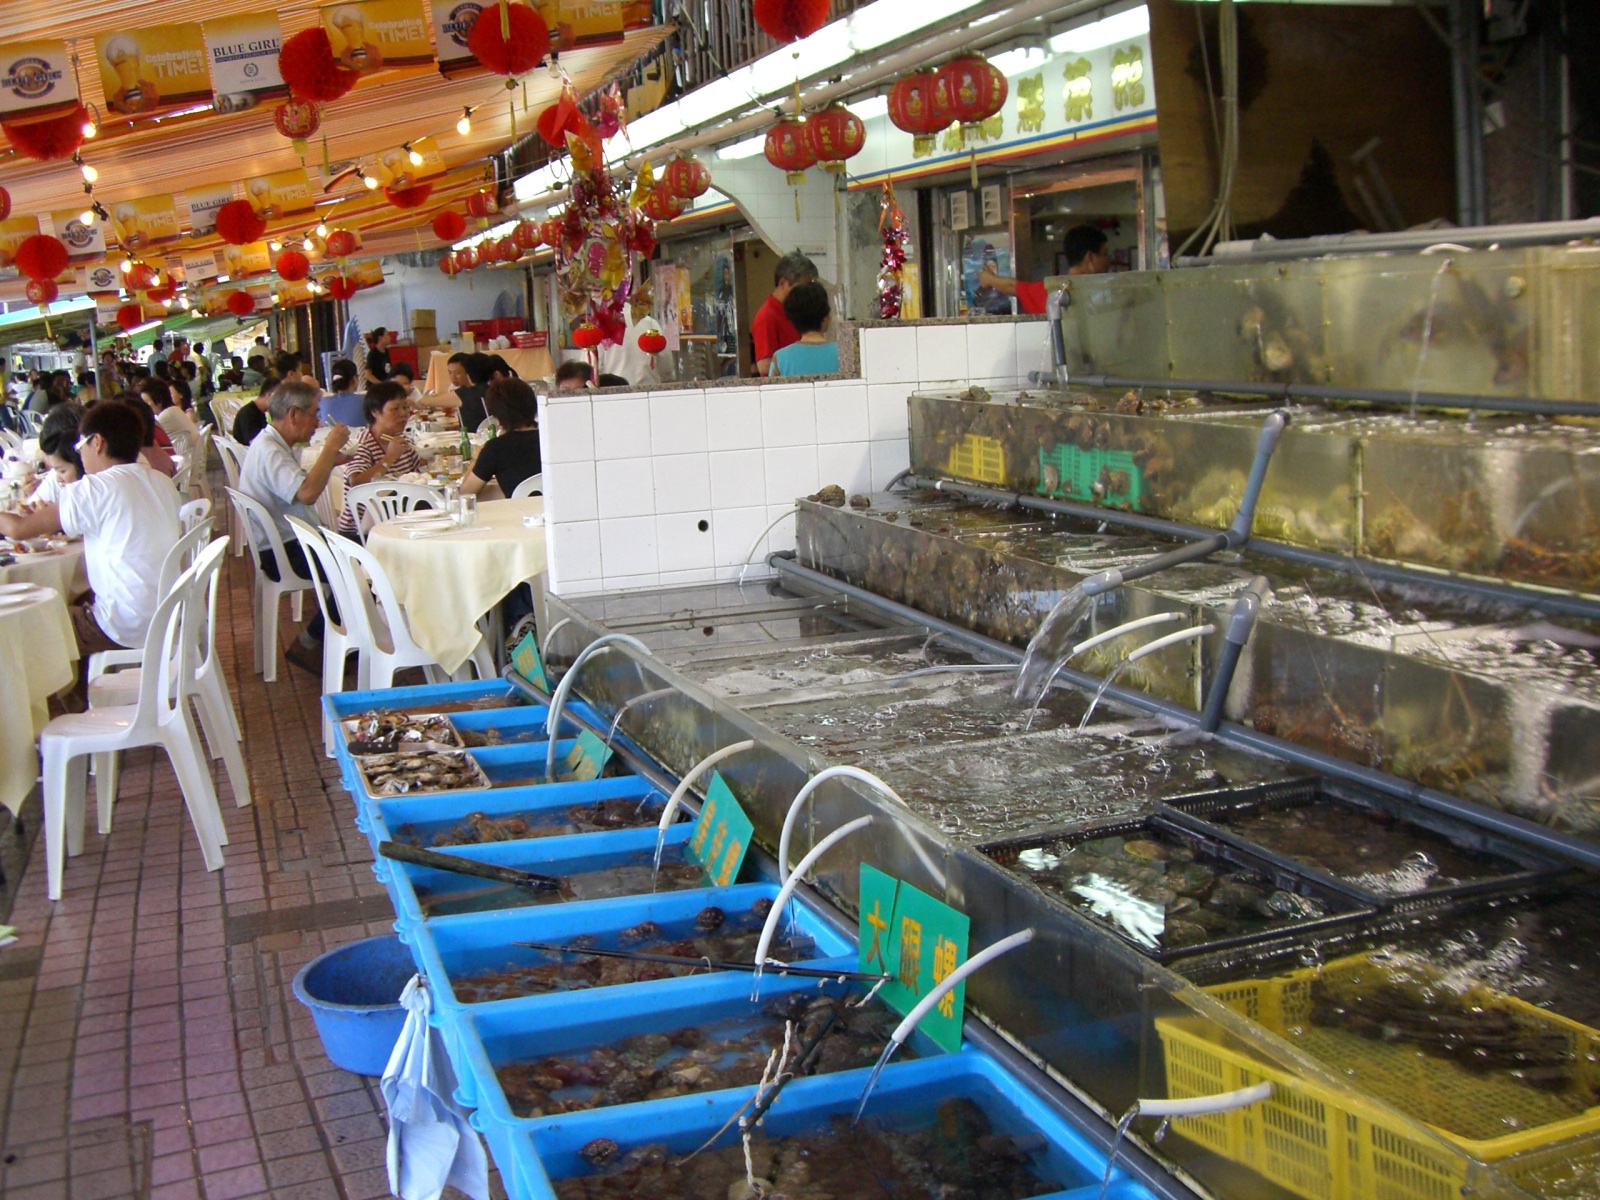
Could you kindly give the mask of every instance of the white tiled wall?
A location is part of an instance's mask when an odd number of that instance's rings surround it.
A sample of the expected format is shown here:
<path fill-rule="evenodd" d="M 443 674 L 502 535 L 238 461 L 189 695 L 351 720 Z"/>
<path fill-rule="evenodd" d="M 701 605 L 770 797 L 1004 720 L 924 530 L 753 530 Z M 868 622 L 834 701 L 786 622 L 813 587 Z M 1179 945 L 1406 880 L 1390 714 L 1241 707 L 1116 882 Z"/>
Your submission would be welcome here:
<path fill-rule="evenodd" d="M 551 590 L 569 594 L 734 579 L 750 555 L 749 575 L 764 574 L 767 553 L 794 547 L 793 500 L 836 482 L 849 493 L 881 489 L 908 464 L 907 396 L 920 388 L 972 383 L 1010 387 L 1048 365 L 1047 328 L 1043 322 L 960 325 L 875 327 L 860 330 L 862 378 L 728 388 L 690 389 L 607 396 L 556 394 L 540 399 Z"/>

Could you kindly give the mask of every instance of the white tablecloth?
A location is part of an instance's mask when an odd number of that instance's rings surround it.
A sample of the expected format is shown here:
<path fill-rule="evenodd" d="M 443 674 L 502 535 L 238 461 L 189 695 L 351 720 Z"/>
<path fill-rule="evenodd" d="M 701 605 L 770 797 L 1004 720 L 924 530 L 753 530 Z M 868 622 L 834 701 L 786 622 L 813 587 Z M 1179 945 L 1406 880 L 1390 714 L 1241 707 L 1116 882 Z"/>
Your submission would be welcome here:
<path fill-rule="evenodd" d="M 554 375 L 555 364 L 548 349 L 512 349 L 482 352 L 500 354 L 523 380 L 530 381 Z M 432 351 L 422 389 L 425 395 L 433 396 L 449 393 L 451 389 L 447 368 L 451 351 Z"/>
<path fill-rule="evenodd" d="M 0 721 L 0 803 L 16 814 L 40 773 L 35 739 L 48 721 L 47 698 L 74 683 L 77 652 L 70 620 L 61 592 L 47 588 L 34 588 L 29 591 L 0 596 L 0 693 L 7 705 L 6 719 Z"/>
<path fill-rule="evenodd" d="M 13 565 L 0 567 L 0 584 L 15 583 L 30 583 L 53 588 L 70 600 L 85 594 L 89 589 L 82 541 L 73 541 L 62 550 L 16 555 Z"/>
<path fill-rule="evenodd" d="M 525 527 L 523 517 L 544 512 L 542 496 L 517 500 L 499 500 L 478 504 L 478 525 L 471 530 L 428 538 L 411 539 L 405 525 L 379 524 L 369 532 L 367 545 L 392 580 L 397 598 L 406 611 L 413 639 L 450 673 L 464 664 L 482 639 L 474 623 L 520 583 L 546 571 L 545 527 Z"/>

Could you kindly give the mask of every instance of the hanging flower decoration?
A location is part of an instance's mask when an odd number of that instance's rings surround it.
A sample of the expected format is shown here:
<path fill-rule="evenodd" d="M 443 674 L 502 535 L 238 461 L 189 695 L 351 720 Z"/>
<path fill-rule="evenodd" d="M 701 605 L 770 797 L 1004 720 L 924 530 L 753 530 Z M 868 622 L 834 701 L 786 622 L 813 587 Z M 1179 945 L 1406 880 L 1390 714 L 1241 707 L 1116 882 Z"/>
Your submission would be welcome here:
<path fill-rule="evenodd" d="M 246 317 L 255 312 L 256 303 L 249 293 L 243 290 L 233 290 L 227 297 L 225 303 L 230 313 L 238 317 Z"/>
<path fill-rule="evenodd" d="M 37 234 L 24 239 L 17 247 L 14 256 L 14 263 L 22 275 L 32 280 L 53 280 L 68 267 L 69 257 L 66 247 L 58 238 L 49 235 Z"/>
<path fill-rule="evenodd" d="M 922 71 L 903 77 L 895 83 L 888 96 L 888 116 L 897 128 L 913 136 L 913 157 L 922 157 L 932 154 L 936 147 L 936 135 L 948 127 L 955 119 L 948 107 L 948 90 L 937 88 L 938 76 L 932 71 Z"/>
<path fill-rule="evenodd" d="M 438 261 L 438 266 L 441 272 L 448 276 L 454 276 L 462 270 L 461 264 L 454 253 L 445 253 Z"/>
<path fill-rule="evenodd" d="M 783 116 L 767 131 L 763 152 L 768 162 L 786 172 L 787 182 L 796 186 L 805 183 L 805 171 L 816 164 L 817 156 L 806 130 L 806 122 L 797 116 Z"/>
<path fill-rule="evenodd" d="M 52 279 L 45 279 L 30 279 L 25 288 L 25 293 L 28 300 L 43 309 L 56 300 L 59 294 L 58 284 Z"/>
<path fill-rule="evenodd" d="M 458 240 L 464 235 L 467 228 L 465 218 L 453 210 L 444 210 L 435 215 L 432 222 L 432 229 L 436 237 L 445 242 L 452 242 Z"/>
<path fill-rule="evenodd" d="M 287 248 L 278 255 L 275 265 L 275 270 L 281 279 L 291 282 L 298 282 L 306 279 L 310 272 L 310 260 L 304 253 Z"/>
<path fill-rule="evenodd" d="M 434 185 L 430 181 L 403 188 L 384 187 L 383 194 L 390 204 L 399 209 L 406 210 L 414 209 L 426 204 L 431 196 Z"/>
<path fill-rule="evenodd" d="M 303 102 L 328 103 L 338 100 L 349 92 L 361 76 L 360 72 L 341 67 L 333 53 L 327 31 L 318 23 L 283 41 L 279 56 L 279 67 L 281 76 L 295 98 Z"/>
<path fill-rule="evenodd" d="M 360 289 L 355 281 L 342 274 L 329 277 L 326 282 L 327 291 L 334 299 L 347 301 Z"/>
<path fill-rule="evenodd" d="M 835 103 L 808 118 L 805 126 L 809 142 L 817 160 L 830 174 L 842 174 L 845 170 L 845 160 L 860 152 L 864 145 L 864 126 L 860 119 L 842 105 Z"/>
<path fill-rule="evenodd" d="M 551 42 L 548 25 L 540 15 L 523 3 L 500 0 L 499 4 L 486 3 L 468 34 L 467 46 L 472 55 L 490 72 L 507 77 L 526 73 L 538 65 L 548 54 Z"/>
<path fill-rule="evenodd" d="M 669 163 L 663 174 L 663 181 L 667 190 L 684 201 L 690 201 L 704 195 L 711 187 L 711 172 L 699 159 L 688 156 L 678 156 Z"/>
<path fill-rule="evenodd" d="M 320 127 L 322 112 L 321 106 L 317 103 L 291 99 L 274 110 L 273 119 L 275 128 L 280 135 L 290 139 L 297 155 L 304 158 L 307 152 L 307 140 L 317 132 Z"/>
<path fill-rule="evenodd" d="M 1 126 L 14 149 L 27 157 L 42 161 L 51 161 L 69 158 L 79 150 L 84 140 L 84 127 L 90 120 L 89 110 L 80 102 L 73 111 L 62 116 L 34 122 L 12 121 Z"/>
<path fill-rule="evenodd" d="M 328 254 L 336 258 L 342 259 L 355 252 L 359 247 L 359 240 L 353 232 L 345 229 L 334 229 L 329 233 L 326 243 Z"/>
<path fill-rule="evenodd" d="M 883 244 L 877 281 L 880 317 L 886 319 L 898 318 L 901 314 L 903 299 L 904 267 L 907 260 L 907 232 L 905 226 L 905 214 L 896 201 L 892 183 L 886 182 L 883 187 L 880 229 Z"/>
<path fill-rule="evenodd" d="M 267 221 L 258 214 L 248 200 L 231 200 L 217 209 L 215 216 L 215 225 L 218 236 L 226 243 L 240 246 L 247 245 L 260 240 L 267 230 Z"/>
<path fill-rule="evenodd" d="M 125 332 L 130 331 L 144 323 L 144 316 L 142 306 L 137 303 L 130 303 L 120 306 L 116 314 L 116 321 L 119 327 Z"/>
<path fill-rule="evenodd" d="M 7 219 L 11 211 L 11 198 L 8 191 L 0 186 L 0 221 Z"/>
<path fill-rule="evenodd" d="M 789 43 L 808 36 L 826 24 L 830 6 L 829 0 L 754 0 L 753 15 L 756 22 L 764 31 L 781 43 Z"/>
<path fill-rule="evenodd" d="M 620 345 L 627 334 L 626 310 L 631 307 L 636 314 L 649 309 L 649 285 L 636 282 L 641 245 L 653 245 L 653 221 L 630 201 L 632 189 L 611 176 L 601 156 L 587 140 L 570 139 L 573 170 L 570 200 L 560 217 L 547 220 L 539 229 L 541 239 L 553 247 L 559 300 L 570 324 L 575 328 L 586 325 L 598 330 L 598 345 Z"/>

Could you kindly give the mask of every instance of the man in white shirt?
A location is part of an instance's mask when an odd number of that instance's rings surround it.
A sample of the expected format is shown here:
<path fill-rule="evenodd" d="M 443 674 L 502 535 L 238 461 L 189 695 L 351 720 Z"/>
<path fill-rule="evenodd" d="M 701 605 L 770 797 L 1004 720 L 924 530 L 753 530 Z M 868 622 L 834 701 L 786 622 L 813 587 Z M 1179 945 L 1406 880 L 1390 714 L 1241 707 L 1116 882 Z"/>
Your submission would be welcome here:
<path fill-rule="evenodd" d="M 80 425 L 77 447 L 86 475 L 62 487 L 58 503 L 47 503 L 26 514 L 0 514 L 0 533 L 17 539 L 59 532 L 84 538 L 86 568 L 93 601 L 70 607 L 80 657 L 80 702 L 90 654 L 108 649 L 142 647 L 150 621 L 161 598 L 156 593 L 161 565 L 181 534 L 178 494 L 169 479 L 138 462 L 144 427 L 138 415 L 124 403 L 104 402 L 87 409 Z"/>
<path fill-rule="evenodd" d="M 292 571 L 304 580 L 314 578 L 303 550 L 286 518 L 292 515 L 316 527 L 321 523 L 314 506 L 327 484 L 350 432 L 343 424 L 332 425 L 310 469 L 301 468 L 291 447 L 309 440 L 319 426 L 319 403 L 322 391 L 315 383 L 297 379 L 279 385 L 270 395 L 268 410 L 270 424 L 251 442 L 240 471 L 239 490 L 262 505 L 272 515 Z M 287 655 L 290 662 L 321 675 L 320 645 L 325 627 L 319 608 Z M 274 582 L 281 578 L 273 550 L 261 551 L 260 567 Z"/>

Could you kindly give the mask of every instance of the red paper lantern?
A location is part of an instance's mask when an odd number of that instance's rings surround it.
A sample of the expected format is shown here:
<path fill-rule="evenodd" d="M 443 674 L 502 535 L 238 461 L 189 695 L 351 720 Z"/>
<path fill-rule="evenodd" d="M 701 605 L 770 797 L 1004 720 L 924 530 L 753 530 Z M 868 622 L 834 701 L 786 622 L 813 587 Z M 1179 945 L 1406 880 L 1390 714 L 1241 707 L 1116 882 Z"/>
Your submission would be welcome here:
<path fill-rule="evenodd" d="M 230 312 L 237 317 L 246 317 L 254 313 L 256 306 L 255 301 L 248 292 L 241 290 L 234 290 L 227 297 L 225 303 Z"/>
<path fill-rule="evenodd" d="M 479 249 L 475 246 L 468 246 L 456 251 L 454 256 L 460 270 L 471 270 L 478 266 L 481 260 Z"/>
<path fill-rule="evenodd" d="M 485 191 L 480 191 L 468 197 L 465 204 L 467 214 L 472 217 L 482 219 L 497 214 L 499 210 L 498 200 L 493 192 Z"/>
<path fill-rule="evenodd" d="M 80 103 L 72 112 L 63 116 L 35 122 L 16 122 L 4 124 L 3 128 L 13 148 L 25 156 L 42 161 L 50 161 L 68 158 L 80 148 L 84 140 L 83 126 L 91 119 L 86 107 Z"/>
<path fill-rule="evenodd" d="M 664 333 L 658 330 L 645 330 L 638 335 L 637 342 L 639 348 L 646 353 L 654 355 L 659 353 L 667 347 L 667 339 Z"/>
<path fill-rule="evenodd" d="M 46 307 L 58 297 L 59 289 L 54 279 L 30 279 L 24 290 L 28 300 L 42 308 Z"/>
<path fill-rule="evenodd" d="M 437 264 L 442 273 L 452 277 L 460 272 L 462 268 L 455 255 L 448 253 L 440 258 Z"/>
<path fill-rule="evenodd" d="M 159 271 L 148 264 L 140 262 L 132 262 L 128 271 L 124 273 L 124 286 L 130 292 L 146 291 L 153 286 L 159 275 Z"/>
<path fill-rule="evenodd" d="M 274 110 L 273 119 L 275 128 L 281 135 L 298 143 L 304 141 L 315 134 L 319 128 L 322 113 L 321 106 L 312 102 L 291 99 Z"/>
<path fill-rule="evenodd" d="M 550 48 L 550 30 L 540 14 L 520 2 L 496 4 L 491 2 L 485 4 L 468 35 L 467 46 L 475 58 L 492 73 L 504 76 L 519 75 L 531 70 L 546 57 Z"/>
<path fill-rule="evenodd" d="M 541 242 L 538 226 L 534 222 L 520 221 L 513 232 L 512 238 L 519 250 L 530 251 L 538 247 Z"/>
<path fill-rule="evenodd" d="M 572 332 L 572 339 L 576 347 L 583 349 L 590 349 L 599 345 L 604 335 L 600 326 L 591 321 L 584 321 L 575 327 Z"/>
<path fill-rule="evenodd" d="M 766 132 L 764 155 L 769 163 L 786 172 L 789 184 L 796 185 L 804 183 L 804 172 L 817 163 L 816 153 L 807 134 L 806 123 L 793 115 L 783 117 Z"/>
<path fill-rule="evenodd" d="M 806 124 L 808 139 L 817 159 L 826 170 L 835 174 L 844 172 L 844 161 L 860 152 L 864 145 L 864 126 L 860 119 L 842 105 L 835 103 L 810 117 Z"/>
<path fill-rule="evenodd" d="M 711 172 L 698 158 L 680 156 L 673 159 L 664 172 L 663 181 L 669 191 L 683 200 L 692 200 L 706 193 L 711 186 Z"/>
<path fill-rule="evenodd" d="M 318 23 L 283 41 L 279 56 L 280 74 L 296 99 L 305 102 L 327 103 L 338 100 L 348 93 L 360 78 L 360 73 L 340 66 L 332 51 L 331 42 L 324 28 Z"/>
<path fill-rule="evenodd" d="M 328 253 L 335 258 L 344 258 L 358 249 L 358 241 L 355 234 L 348 230 L 336 229 L 329 233 L 326 244 Z"/>
<path fill-rule="evenodd" d="M 0 187 L 0 221 L 7 219 L 11 211 L 11 198 L 8 192 L 2 187 Z"/>
<path fill-rule="evenodd" d="M 169 304 L 177 297 L 177 285 L 170 281 L 158 288 L 152 288 L 146 291 L 146 298 L 154 303 Z"/>
<path fill-rule="evenodd" d="M 134 302 L 119 306 L 116 316 L 116 322 L 123 331 L 129 331 L 144 323 L 144 318 L 142 306 Z"/>
<path fill-rule="evenodd" d="M 888 96 L 888 116 L 897 128 L 913 136 L 913 154 L 918 157 L 931 153 L 935 147 L 935 136 L 950 125 L 954 118 L 948 107 L 948 90 L 938 88 L 938 77 L 933 71 L 922 71 L 903 77 L 895 83 Z"/>
<path fill-rule="evenodd" d="M 386 199 L 397 208 L 405 210 L 415 209 L 426 203 L 431 196 L 434 186 L 430 181 L 405 188 L 395 188 L 387 187 L 383 189 Z"/>
<path fill-rule="evenodd" d="M 360 289 L 358 284 L 353 280 L 341 274 L 330 277 L 326 282 L 326 286 L 329 293 L 334 299 L 347 301 Z"/>
<path fill-rule="evenodd" d="M 500 240 L 498 244 L 501 261 L 507 263 L 515 263 L 522 257 L 522 249 L 513 237 L 508 236 Z"/>
<path fill-rule="evenodd" d="M 640 210 L 653 220 L 659 222 L 669 221 L 682 214 L 684 205 L 682 200 L 664 187 L 653 188 Z"/>
<path fill-rule="evenodd" d="M 540 240 L 554 249 L 558 249 L 561 245 L 564 236 L 565 226 L 559 218 L 550 218 L 539 224 L 538 229 Z"/>
<path fill-rule="evenodd" d="M 466 222 L 463 216 L 453 210 L 444 210 L 436 214 L 432 222 L 432 228 L 436 237 L 443 241 L 452 242 L 461 238 L 466 230 Z"/>
<path fill-rule="evenodd" d="M 247 245 L 260 240 L 267 230 L 267 221 L 252 208 L 248 200 L 231 200 L 217 209 L 215 217 L 216 232 L 224 242 L 235 245 Z"/>
<path fill-rule="evenodd" d="M 570 96 L 563 94 L 559 101 L 543 109 L 536 120 L 536 128 L 542 139 L 551 145 L 561 149 L 565 149 L 567 135 L 582 136 L 588 131 L 589 127 L 582 114 Z"/>
<path fill-rule="evenodd" d="M 826 23 L 830 7 L 829 0 L 755 0 L 753 11 L 754 19 L 763 30 L 780 42 L 787 43 L 809 36 Z"/>
<path fill-rule="evenodd" d="M 939 77 L 948 90 L 950 113 L 954 119 L 968 125 L 981 123 L 1000 111 L 1008 95 L 1008 84 L 1004 75 L 979 55 L 965 55 L 952 60 L 939 70 Z"/>
<path fill-rule="evenodd" d="M 287 249 L 278 255 L 275 265 L 276 272 L 282 280 L 296 282 L 306 279 L 310 272 L 310 260 L 305 254 L 297 250 Z"/>
<path fill-rule="evenodd" d="M 25 239 L 18 245 L 14 255 L 14 263 L 23 276 L 36 280 L 54 279 L 66 269 L 69 260 L 67 248 L 57 237 L 37 233 Z"/>

